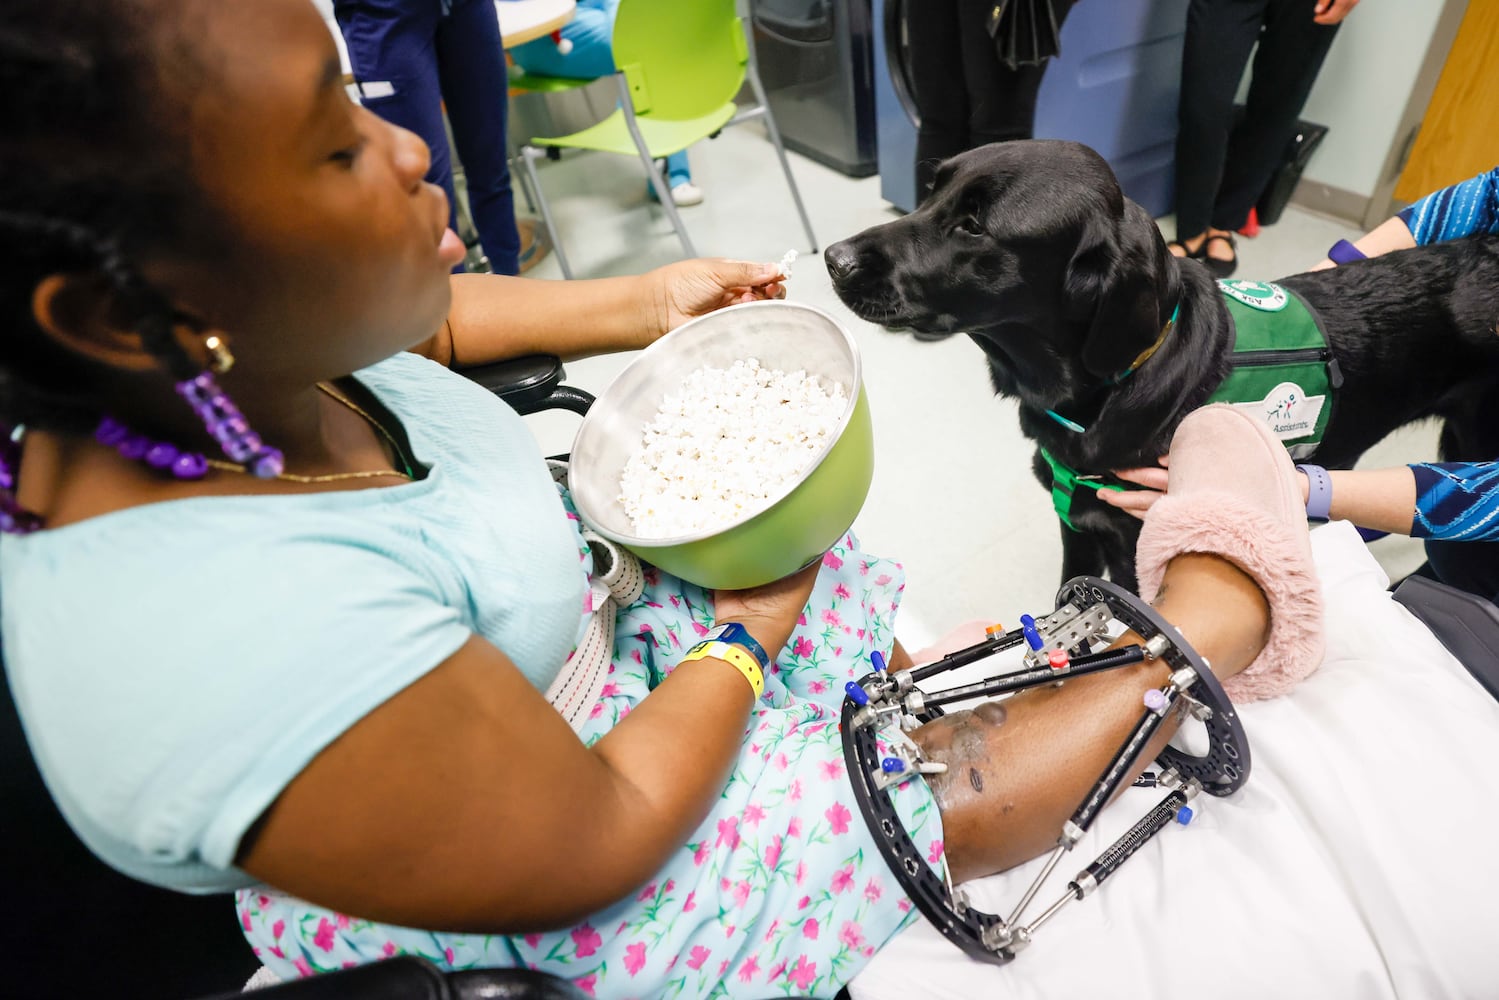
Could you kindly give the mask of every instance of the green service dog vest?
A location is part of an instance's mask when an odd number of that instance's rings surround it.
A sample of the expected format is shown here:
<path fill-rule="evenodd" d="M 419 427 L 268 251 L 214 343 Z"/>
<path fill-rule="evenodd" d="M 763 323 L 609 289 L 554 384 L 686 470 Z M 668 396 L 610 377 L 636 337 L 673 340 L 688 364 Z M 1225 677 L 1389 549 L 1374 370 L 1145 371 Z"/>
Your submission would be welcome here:
<path fill-rule="evenodd" d="M 1228 403 L 1264 422 L 1297 460 L 1311 454 L 1320 444 L 1333 408 L 1332 392 L 1342 385 L 1342 377 L 1317 318 L 1303 301 L 1291 291 L 1276 284 L 1238 280 L 1218 282 L 1235 331 L 1230 373 L 1207 403 Z"/>
<path fill-rule="evenodd" d="M 1342 386 L 1342 375 L 1315 315 L 1299 297 L 1284 287 L 1269 283 L 1235 280 L 1218 282 L 1234 329 L 1230 373 L 1205 404 L 1228 403 L 1264 422 L 1296 460 L 1308 456 L 1319 446 L 1332 412 L 1332 391 Z M 1052 505 L 1067 528 L 1076 530 L 1069 516 L 1075 489 L 1122 489 L 1131 487 L 1103 481 L 1103 476 L 1084 476 L 1042 449 L 1041 454 L 1052 470 Z M 1073 423 L 1070 428 L 1082 433 L 1085 429 Z M 1071 422 L 1053 415 L 1065 427 Z"/>

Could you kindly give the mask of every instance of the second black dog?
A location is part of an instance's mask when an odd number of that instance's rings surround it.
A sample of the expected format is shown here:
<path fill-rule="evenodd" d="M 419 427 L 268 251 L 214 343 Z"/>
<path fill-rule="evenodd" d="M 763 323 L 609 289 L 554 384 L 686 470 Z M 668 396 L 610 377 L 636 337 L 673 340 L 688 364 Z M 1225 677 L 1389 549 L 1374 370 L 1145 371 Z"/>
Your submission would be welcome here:
<path fill-rule="evenodd" d="M 1235 331 L 1218 286 L 1201 264 L 1172 257 L 1150 215 L 1124 196 L 1108 164 L 1087 146 L 1061 141 L 1028 141 L 985 146 L 944 162 L 929 201 L 910 215 L 829 246 L 824 256 L 839 297 L 862 319 L 930 336 L 966 333 L 985 351 L 996 392 L 1019 399 L 1021 430 L 1038 444 L 1035 473 L 1050 488 L 1054 476 L 1040 449 L 1071 470 L 1087 474 L 1156 463 L 1184 415 L 1205 403 L 1229 373 Z M 1424 418 L 1443 417 L 1442 458 L 1467 460 L 1499 458 L 1499 428 L 1486 427 L 1476 416 L 1482 403 L 1499 393 L 1499 237 L 1478 237 L 1408 250 L 1278 281 L 1318 315 L 1342 380 L 1322 442 L 1308 461 L 1344 468 L 1396 427 Z M 1132 589 L 1138 521 L 1078 489 L 1063 534 L 1062 578 L 1103 572 Z"/>

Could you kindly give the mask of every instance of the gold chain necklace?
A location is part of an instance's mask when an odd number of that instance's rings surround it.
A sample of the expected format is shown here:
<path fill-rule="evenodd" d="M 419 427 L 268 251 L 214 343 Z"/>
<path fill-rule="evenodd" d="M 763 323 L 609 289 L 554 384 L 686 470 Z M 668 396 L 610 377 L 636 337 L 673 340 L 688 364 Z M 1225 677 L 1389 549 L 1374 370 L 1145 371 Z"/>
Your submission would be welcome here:
<path fill-rule="evenodd" d="M 316 388 L 362 418 L 381 435 L 390 446 L 392 451 L 405 467 L 405 471 L 393 470 L 378 470 L 306 476 L 282 472 L 274 477 L 279 480 L 303 484 L 316 484 L 340 481 L 384 477 L 397 477 L 408 481 L 413 478 L 411 469 L 402 449 L 393 436 L 381 423 L 351 400 L 325 383 L 318 383 Z M 207 465 L 218 470 L 246 474 L 248 470 L 245 465 L 208 458 Z"/>

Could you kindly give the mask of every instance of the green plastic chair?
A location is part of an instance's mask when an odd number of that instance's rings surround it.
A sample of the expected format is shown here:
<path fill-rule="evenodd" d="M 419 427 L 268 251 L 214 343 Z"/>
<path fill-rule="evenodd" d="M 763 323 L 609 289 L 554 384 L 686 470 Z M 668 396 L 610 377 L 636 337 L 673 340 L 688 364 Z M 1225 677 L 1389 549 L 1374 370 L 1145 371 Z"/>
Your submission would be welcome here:
<path fill-rule="evenodd" d="M 638 156 L 689 257 L 698 256 L 656 161 L 717 134 L 723 127 L 763 117 L 814 254 L 818 245 L 755 65 L 753 38 L 737 8 L 741 0 L 621 0 L 611 40 L 620 96 L 619 107 L 603 121 L 571 135 L 533 138 L 522 146 L 522 158 L 565 278 L 573 276 L 534 165 L 535 156 L 553 150 L 571 148 Z M 747 77 L 757 103 L 741 111 L 733 101 Z"/>
<path fill-rule="evenodd" d="M 528 73 L 515 64 L 510 64 L 508 78 L 509 99 L 513 101 L 516 97 L 528 94 L 544 95 L 562 93 L 588 86 L 596 81 L 589 79 L 567 78 Z M 507 145 L 512 173 L 520 182 L 528 211 L 533 214 L 539 211 L 534 193 L 534 175 L 528 178 L 528 172 L 518 171 L 514 167 L 523 160 L 525 154 L 512 135 L 507 137 Z"/>

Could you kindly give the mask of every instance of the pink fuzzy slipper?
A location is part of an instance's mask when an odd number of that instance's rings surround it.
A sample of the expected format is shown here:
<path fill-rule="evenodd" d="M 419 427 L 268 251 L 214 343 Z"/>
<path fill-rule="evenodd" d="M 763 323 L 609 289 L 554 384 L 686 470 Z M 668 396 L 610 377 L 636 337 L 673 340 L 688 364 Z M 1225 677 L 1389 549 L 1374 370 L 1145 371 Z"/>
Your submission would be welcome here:
<path fill-rule="evenodd" d="M 1178 428 L 1172 440 L 1169 491 L 1149 512 L 1137 545 L 1136 564 L 1140 593 L 1148 599 L 1158 591 L 1168 561 L 1183 552 L 1221 555 L 1251 577 L 1264 593 L 1270 607 L 1270 635 L 1262 652 L 1245 670 L 1224 682 L 1225 691 L 1236 701 L 1259 700 L 1284 693 L 1319 667 L 1324 653 L 1323 608 L 1295 469 L 1285 448 L 1263 424 L 1227 405 L 1214 405 L 1192 412 Z"/>

